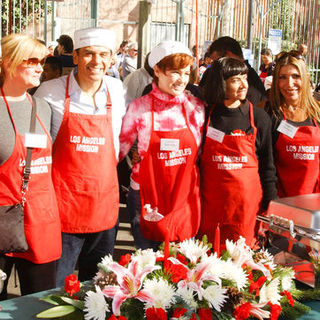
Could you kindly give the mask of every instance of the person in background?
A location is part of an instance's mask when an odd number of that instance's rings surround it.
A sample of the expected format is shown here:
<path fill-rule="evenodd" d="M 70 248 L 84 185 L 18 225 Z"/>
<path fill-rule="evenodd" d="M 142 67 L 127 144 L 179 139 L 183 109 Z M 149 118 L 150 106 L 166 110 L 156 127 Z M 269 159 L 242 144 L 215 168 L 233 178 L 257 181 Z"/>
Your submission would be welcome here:
<path fill-rule="evenodd" d="M 130 42 L 127 47 L 127 53 L 125 56 L 123 60 L 122 67 L 122 78 L 123 80 L 131 73 L 135 71 L 136 71 L 137 67 L 138 46 L 139 45 L 135 42 Z"/>
<path fill-rule="evenodd" d="M 27 92 L 27 90 L 39 85 L 42 71 L 42 64 L 47 53 L 46 47 L 37 40 L 22 34 L 11 34 L 0 39 L 2 52 L 0 63 L 1 68 L 0 81 L 0 205 L 13 205 L 22 201 L 22 179 L 28 144 L 26 146 L 26 137 L 32 138 L 29 132 L 31 115 L 31 110 L 36 107 L 36 119 L 35 132 L 38 136 L 33 142 L 31 171 L 24 209 L 25 236 L 29 247 L 26 252 L 0 255 L 0 269 L 4 270 L 8 277 L 4 285 L 4 289 L 0 296 L 0 300 L 7 299 L 7 286 L 12 267 L 15 265 L 19 278 L 21 293 L 23 295 L 54 288 L 56 279 L 56 262 L 61 256 L 61 233 L 59 213 L 51 175 L 51 166 L 52 160 L 51 156 L 52 146 L 49 132 L 51 125 L 51 110 L 49 106 L 43 99 L 35 98 L 35 104 Z"/>
<path fill-rule="evenodd" d="M 269 49 L 263 49 L 261 52 L 261 57 L 262 63 L 259 70 L 260 70 L 260 72 L 259 76 L 263 83 L 268 76 L 272 76 L 272 72 L 275 64 L 273 60 L 273 58 L 272 51 Z"/>
<path fill-rule="evenodd" d="M 209 53 L 207 52 L 206 51 L 202 65 L 200 65 L 199 70 L 199 81 L 200 81 L 204 73 L 210 65 L 212 61 L 212 60 Z"/>
<path fill-rule="evenodd" d="M 41 76 L 41 80 L 42 82 L 54 79 L 60 77 L 62 74 L 62 67 L 61 60 L 54 56 L 51 56 L 46 58 L 45 63 L 43 67 L 43 72 Z"/>
<path fill-rule="evenodd" d="M 304 58 L 299 52 L 294 50 L 289 52 L 282 52 L 277 55 L 269 101 L 265 107 L 271 116 L 273 131 L 273 141 L 275 158 L 278 180 L 278 193 L 279 197 L 288 197 L 319 192 L 319 185 L 320 175 L 319 171 L 320 165 L 319 157 L 320 135 L 319 123 L 320 119 L 320 104 L 312 95 L 310 88 L 310 80 Z"/>
<path fill-rule="evenodd" d="M 108 75 L 115 78 L 120 79 L 121 79 L 119 71 L 117 67 L 116 66 L 116 60 L 115 56 L 113 56 L 111 61 L 110 66 L 107 71 L 107 75 Z"/>
<path fill-rule="evenodd" d="M 308 48 L 306 44 L 301 43 L 298 48 L 298 51 L 305 59 L 308 51 Z"/>
<path fill-rule="evenodd" d="M 48 56 L 54 56 L 54 51 L 57 46 L 58 46 L 58 42 L 56 41 L 52 41 L 50 42 L 49 42 L 47 46 L 48 50 Z"/>
<path fill-rule="evenodd" d="M 234 39 L 228 36 L 224 36 L 219 38 L 213 42 L 210 46 L 207 51 L 212 59 L 214 61 L 221 57 L 231 57 L 239 60 L 243 62 L 247 65 L 248 71 L 248 82 L 249 86 L 248 91 L 247 98 L 255 107 L 262 101 L 266 100 L 266 95 L 264 87 L 258 75 L 254 69 L 250 65 L 247 60 L 244 59 L 241 47 L 239 43 Z M 204 74 L 198 86 L 204 87 L 207 80 L 207 74 L 210 68 L 204 73 Z"/>
<path fill-rule="evenodd" d="M 120 45 L 120 46 L 116 55 L 116 64 L 115 66 L 118 71 L 119 69 L 122 65 L 123 60 L 127 52 L 127 48 L 129 41 L 124 39 Z"/>
<path fill-rule="evenodd" d="M 273 160 L 273 154 L 271 132 L 271 122 L 269 116 L 263 109 L 254 107 L 246 98 L 248 90 L 248 82 L 247 78 L 248 68 L 244 62 L 234 58 L 225 57 L 215 60 L 210 69 L 204 89 L 204 96 L 208 106 L 207 110 L 208 114 L 207 129 L 200 162 L 201 188 L 201 223 L 198 238 L 207 235 L 210 242 L 214 243 L 216 228 L 220 228 L 220 241 L 222 246 L 227 239 L 236 241 L 241 236 L 245 237 L 247 245 L 254 246 L 256 239 L 255 229 L 257 214 L 264 212 L 267 208 L 270 201 L 276 197 L 276 172 Z"/>
<path fill-rule="evenodd" d="M 150 53 L 148 53 L 145 59 L 144 66 L 130 74 L 125 78 L 123 82 L 126 93 L 126 106 L 130 103 L 135 99 L 141 96 L 145 87 L 149 84 L 152 83 L 154 73 L 152 68 L 149 66 L 148 62 L 148 58 Z"/>
<path fill-rule="evenodd" d="M 62 35 L 57 39 L 58 45 L 57 50 L 58 54 L 57 56 L 60 60 L 62 64 L 62 75 L 66 75 L 70 73 L 76 65 L 73 62 L 73 41 L 71 37 L 67 35 Z"/>
<path fill-rule="evenodd" d="M 135 164 L 132 170 L 131 181 L 127 204 L 131 222 L 132 231 L 136 247 L 142 249 L 151 248 L 156 249 L 166 236 L 171 241 L 184 240 L 196 235 L 200 222 L 199 172 L 196 162 L 201 141 L 204 118 L 204 106 L 200 100 L 185 91 L 194 60 L 189 49 L 180 42 L 170 41 L 164 41 L 156 46 L 150 53 L 148 61 L 154 72 L 154 80 L 151 92 L 135 100 L 129 105 L 123 121 L 120 138 L 120 160 L 126 155 L 135 141 L 138 140 L 138 151 L 141 161 Z"/>
<path fill-rule="evenodd" d="M 52 127 L 51 131 L 54 142 L 53 149 L 53 180 L 57 196 L 62 228 L 62 255 L 57 268 L 57 286 L 62 286 L 67 275 L 74 272 L 75 266 L 78 260 L 80 282 L 91 279 L 97 273 L 97 264 L 105 256 L 113 253 L 117 230 L 119 199 L 117 172 L 117 161 L 119 146 L 119 137 L 122 121 L 125 111 L 125 104 L 123 87 L 120 80 L 105 75 L 110 65 L 116 35 L 111 31 L 100 28 L 88 28 L 74 31 L 75 47 L 73 54 L 74 62 L 77 66 L 77 73 L 73 72 L 69 75 L 48 81 L 42 83 L 35 95 L 44 98 L 52 108 Z"/>

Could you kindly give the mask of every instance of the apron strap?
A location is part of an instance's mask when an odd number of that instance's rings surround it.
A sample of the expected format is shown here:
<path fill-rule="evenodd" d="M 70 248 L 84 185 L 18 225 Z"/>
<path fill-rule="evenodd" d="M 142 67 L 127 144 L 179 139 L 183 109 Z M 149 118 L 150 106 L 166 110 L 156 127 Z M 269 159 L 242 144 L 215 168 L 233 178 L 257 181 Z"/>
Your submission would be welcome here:
<path fill-rule="evenodd" d="M 70 77 L 71 75 L 70 73 L 67 77 L 66 82 L 65 99 L 64 105 L 65 107 L 65 111 L 63 112 L 68 113 L 69 113 L 70 105 L 70 97 L 68 92 L 69 90 Z"/>

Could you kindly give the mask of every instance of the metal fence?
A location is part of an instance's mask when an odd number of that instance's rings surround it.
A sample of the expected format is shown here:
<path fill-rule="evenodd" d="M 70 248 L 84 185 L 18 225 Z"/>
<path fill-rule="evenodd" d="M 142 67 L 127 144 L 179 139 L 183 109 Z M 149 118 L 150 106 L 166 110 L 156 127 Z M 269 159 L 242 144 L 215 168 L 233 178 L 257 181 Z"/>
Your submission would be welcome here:
<path fill-rule="evenodd" d="M 65 0 L 61 2 L 38 0 L 2 0 L 0 10 L 0 35 L 2 36 L 11 32 L 24 32 L 35 36 L 46 41 L 55 40 L 61 33 L 73 35 L 74 30 L 83 27 L 99 25 L 112 28 L 116 31 L 119 42 L 125 38 L 134 40 L 138 39 L 139 7 L 140 0 L 110 0 L 106 1 L 98 0 Z M 222 35 L 229 35 L 240 41 L 243 47 L 247 45 L 249 8 L 250 0 L 156 0 L 151 8 L 151 23 L 150 42 L 152 46 L 164 39 L 181 39 L 191 48 L 195 43 L 199 43 L 201 56 L 205 51 L 206 47 L 205 43 L 213 40 Z M 314 81 L 318 83 L 320 75 L 320 18 L 320 0 L 254 0 L 253 20 L 250 26 L 256 62 L 259 60 L 259 49 L 267 46 L 268 31 L 270 28 L 281 29 L 283 36 L 283 50 L 294 48 L 300 43 L 305 43 L 308 47 L 307 60 Z"/>
<path fill-rule="evenodd" d="M 51 4 L 46 1 L 42 0 L 2 0 L 0 8 L 0 35 L 2 36 L 11 33 L 23 32 L 34 36 L 43 39 L 46 31 L 45 29 L 46 25 L 45 20 L 51 10 Z"/>

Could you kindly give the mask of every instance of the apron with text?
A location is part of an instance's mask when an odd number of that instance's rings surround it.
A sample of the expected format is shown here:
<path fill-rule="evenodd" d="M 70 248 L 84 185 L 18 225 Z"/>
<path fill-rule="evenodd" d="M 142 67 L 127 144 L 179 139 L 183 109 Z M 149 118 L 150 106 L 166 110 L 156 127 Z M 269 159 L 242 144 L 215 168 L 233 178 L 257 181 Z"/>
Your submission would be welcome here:
<path fill-rule="evenodd" d="M 281 132 L 275 145 L 275 162 L 278 178 L 278 193 L 279 197 L 287 197 L 299 195 L 315 193 L 319 192 L 319 172 L 320 160 L 319 162 L 320 131 L 316 122 L 314 119 L 315 126 L 304 126 L 298 127 L 294 137 L 292 138 L 282 133 Z M 285 115 L 283 120 L 286 120 Z"/>
<path fill-rule="evenodd" d="M 59 214 L 51 174 L 52 156 L 51 158 L 52 146 L 51 139 L 46 130 L 39 117 L 35 116 L 46 136 L 46 148 L 33 148 L 31 162 L 31 171 L 24 209 L 24 216 L 25 234 L 29 249 L 26 252 L 7 254 L 8 256 L 22 258 L 38 264 L 47 263 L 59 259 L 61 255 L 61 232 Z M 11 205 L 17 203 L 21 203 L 22 195 L 21 191 L 22 185 L 22 177 L 26 159 L 26 148 L 24 144 L 25 137 L 17 132 L 7 100 L 2 92 L 15 132 L 15 143 L 13 151 L 10 157 L 5 163 L 0 166 L 0 205 Z M 27 96 L 32 106 L 31 97 Z"/>
<path fill-rule="evenodd" d="M 262 198 L 262 190 L 258 168 L 258 160 L 255 151 L 255 143 L 257 130 L 254 124 L 253 107 L 250 103 L 250 123 L 253 130 L 253 134 L 247 134 L 243 132 L 233 135 L 224 135 L 222 143 L 212 139 L 207 135 L 202 156 L 200 161 L 201 179 L 201 223 L 198 238 L 207 235 L 210 242 L 213 243 L 216 229 L 219 223 L 220 231 L 220 243 L 224 246 L 226 238 L 237 241 L 240 235 L 246 238 L 246 243 L 251 246 L 255 239 L 254 230 L 256 222 L 256 217 L 260 209 L 260 205 Z"/>
<path fill-rule="evenodd" d="M 70 112 L 70 97 L 68 93 L 70 74 L 67 79 L 65 98 L 65 109 L 61 126 L 53 146 L 53 180 L 58 202 L 63 233 L 91 233 L 109 229 L 115 225 L 118 217 L 119 199 L 118 183 L 116 167 L 117 163 L 113 141 L 110 91 L 107 91 L 107 98 L 106 115 L 89 115 Z"/>
<path fill-rule="evenodd" d="M 169 232 L 169 241 L 181 241 L 196 235 L 200 222 L 199 170 L 196 164 L 198 149 L 195 138 L 189 126 L 184 106 L 182 104 L 183 112 L 187 127 L 176 131 L 154 131 L 154 114 L 153 101 L 152 106 L 152 128 L 148 150 L 140 165 L 139 175 L 141 203 L 141 217 L 140 224 L 143 235 L 148 239 L 156 241 L 164 241 Z M 146 211 L 143 206 L 149 203 L 152 209 L 157 208 L 159 213 L 164 216 L 160 221 L 148 221 L 145 219 Z M 178 141 L 179 145 L 178 150 L 165 150 L 160 148 L 162 141 Z"/>

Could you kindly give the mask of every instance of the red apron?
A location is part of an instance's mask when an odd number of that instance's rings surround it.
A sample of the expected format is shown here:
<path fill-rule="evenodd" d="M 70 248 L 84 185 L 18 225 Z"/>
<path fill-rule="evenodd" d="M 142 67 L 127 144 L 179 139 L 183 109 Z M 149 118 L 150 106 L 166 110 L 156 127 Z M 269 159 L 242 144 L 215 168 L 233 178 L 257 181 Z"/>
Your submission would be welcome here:
<path fill-rule="evenodd" d="M 320 130 L 315 121 L 315 126 L 305 126 L 299 127 L 293 139 L 284 134 L 280 133 L 277 141 L 275 145 L 275 162 L 278 178 L 278 193 L 279 197 L 286 197 L 307 194 L 315 193 L 319 192 L 319 172 L 320 160 L 319 162 Z M 286 120 L 285 115 L 283 120 Z"/>
<path fill-rule="evenodd" d="M 169 241 L 181 241 L 196 235 L 200 222 L 199 172 L 196 162 L 198 152 L 198 148 L 193 134 L 190 129 L 187 119 L 184 106 L 182 106 L 183 112 L 187 127 L 176 131 L 154 131 L 154 115 L 153 100 L 152 107 L 152 128 L 148 150 L 140 165 L 139 175 L 141 203 L 141 217 L 140 224 L 143 235 L 148 239 L 156 241 L 164 241 L 167 233 L 169 233 Z M 164 216 L 161 220 L 157 222 L 145 220 L 146 212 L 144 208 L 144 204 L 150 204 L 152 208 L 158 207 L 158 212 Z M 161 150 L 160 146 L 162 139 L 179 139 L 179 150 L 175 151 L 169 151 Z"/>
<path fill-rule="evenodd" d="M 222 143 L 216 141 L 212 139 L 207 135 L 200 163 L 201 173 L 201 208 L 202 212 L 199 236 L 207 235 L 210 242 L 214 242 L 215 231 L 218 224 L 220 225 L 220 242 L 223 246 L 226 239 L 234 240 L 238 240 L 239 236 L 245 237 L 247 245 L 252 245 L 254 241 L 254 230 L 256 222 L 256 216 L 259 211 L 262 198 L 262 190 L 258 168 L 258 160 L 255 151 L 255 142 L 257 130 L 254 124 L 253 108 L 250 102 L 250 122 L 253 129 L 253 134 L 246 134 L 242 132 L 238 135 L 225 135 Z"/>
<path fill-rule="evenodd" d="M 91 233 L 109 229 L 115 225 L 118 217 L 119 199 L 117 172 L 116 168 L 117 164 L 113 140 L 110 91 L 107 91 L 107 115 L 91 115 L 74 113 L 70 112 L 70 97 L 68 93 L 70 74 L 67 79 L 65 98 L 65 109 L 62 123 L 53 146 L 53 182 L 56 191 L 63 233 Z"/>
<path fill-rule="evenodd" d="M 51 140 L 46 130 L 38 116 L 36 117 L 47 137 L 47 148 L 33 148 L 32 154 L 31 171 L 30 177 L 24 210 L 24 219 L 26 239 L 29 247 L 28 251 L 21 253 L 8 254 L 8 256 L 26 259 L 38 264 L 47 263 L 59 259 L 61 254 L 61 233 L 60 222 L 56 198 L 51 178 L 51 172 L 52 156 L 51 158 L 52 147 Z M 10 110 L 9 105 L 2 91 L 4 101 L 7 107 L 15 132 L 15 143 L 13 151 L 10 157 L 4 164 L 0 166 L 0 205 L 11 205 L 17 203 L 21 203 L 22 195 L 21 191 L 22 185 L 22 177 L 26 156 L 26 148 L 24 144 L 25 137 L 17 132 Z M 28 97 L 32 106 L 32 101 L 28 95 Z"/>

